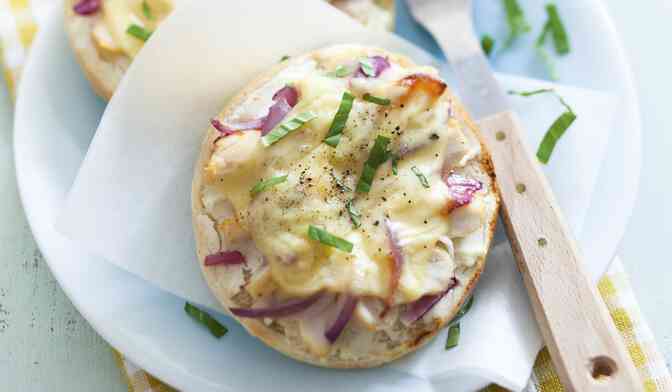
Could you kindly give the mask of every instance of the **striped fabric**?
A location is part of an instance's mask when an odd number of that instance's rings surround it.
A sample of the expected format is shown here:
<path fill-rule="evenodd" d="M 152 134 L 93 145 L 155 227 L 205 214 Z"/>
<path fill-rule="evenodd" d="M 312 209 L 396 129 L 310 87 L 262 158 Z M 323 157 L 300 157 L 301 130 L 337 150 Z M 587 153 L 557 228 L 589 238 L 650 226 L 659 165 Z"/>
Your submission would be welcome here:
<path fill-rule="evenodd" d="M 610 270 L 601 280 L 598 287 L 601 294 L 640 374 L 645 392 L 672 391 L 672 381 L 664 360 L 658 351 L 652 334 L 640 312 L 632 290 L 620 262 L 617 258 L 612 265 Z M 2 49 L 0 55 L 4 77 L 10 93 L 14 96 L 28 50 L 42 18 L 47 12 L 53 0 L 0 0 L 0 41 Z M 175 391 L 125 358 L 118 351 L 112 350 L 122 374 L 129 386 L 129 392 L 171 392 Z M 543 349 L 537 357 L 532 376 L 525 392 L 557 392 L 564 391 L 554 370 L 547 350 Z M 504 391 L 501 387 L 493 385 L 484 390 L 489 392 Z"/>

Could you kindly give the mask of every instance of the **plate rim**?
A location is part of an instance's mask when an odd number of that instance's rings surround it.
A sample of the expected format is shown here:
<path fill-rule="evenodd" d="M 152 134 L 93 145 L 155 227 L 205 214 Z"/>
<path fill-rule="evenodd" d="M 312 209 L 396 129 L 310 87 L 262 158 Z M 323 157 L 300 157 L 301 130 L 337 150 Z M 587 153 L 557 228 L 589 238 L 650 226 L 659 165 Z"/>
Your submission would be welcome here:
<path fill-rule="evenodd" d="M 17 153 L 17 115 L 14 119 L 12 147 L 18 193 L 29 225 L 34 238 L 56 280 L 75 307 L 101 336 L 115 349 L 121 352 L 129 359 L 153 375 L 169 384 L 183 389 L 216 390 L 206 381 L 175 366 L 174 361 L 167 361 L 152 353 L 142 353 L 127 340 L 123 339 L 124 333 L 106 325 L 77 298 L 67 279 L 51 260 L 52 256 L 48 238 L 40 233 L 41 220 L 33 215 L 32 210 L 26 196 L 27 189 L 30 188 L 21 172 L 22 165 Z M 611 236 L 618 237 L 618 244 L 622 241 L 632 216 L 639 193 L 642 160 L 641 153 L 641 116 L 639 100 L 635 87 L 631 65 L 613 21 L 603 1 L 593 0 L 590 4 L 602 15 L 605 26 L 609 31 L 609 38 L 619 60 L 619 67 L 624 72 L 622 83 L 628 105 L 632 106 L 631 113 L 636 128 L 630 131 L 634 134 L 625 146 L 630 152 L 631 162 L 634 175 L 631 179 L 634 191 L 626 202 L 628 207 L 624 225 Z M 23 105 L 20 93 L 26 83 L 19 85 L 15 110 L 17 114 L 19 105 Z M 54 19 L 53 13 L 61 9 L 59 1 L 48 12 L 48 18 Z M 29 70 L 36 56 L 29 56 L 23 71 Z M 613 248 L 612 258 L 619 252 L 619 245 Z M 42 33 L 43 29 L 39 29 L 38 36 Z M 218 391 L 224 386 L 216 386 Z"/>

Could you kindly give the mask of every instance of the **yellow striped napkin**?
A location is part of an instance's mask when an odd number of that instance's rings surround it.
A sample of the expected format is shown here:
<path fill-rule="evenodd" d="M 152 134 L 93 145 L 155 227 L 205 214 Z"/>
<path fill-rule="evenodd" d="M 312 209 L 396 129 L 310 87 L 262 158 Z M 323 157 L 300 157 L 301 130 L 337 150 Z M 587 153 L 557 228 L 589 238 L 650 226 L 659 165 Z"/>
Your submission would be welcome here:
<path fill-rule="evenodd" d="M 641 313 L 620 260 L 616 258 L 607 274 L 600 280 L 598 288 L 640 374 L 645 392 L 672 391 L 672 380 L 663 358 L 658 351 L 652 334 Z M 28 50 L 39 25 L 48 8 L 53 2 L 49 0 L 0 0 L 0 42 L 2 49 L 0 56 L 7 87 L 13 97 Z M 118 351 L 112 350 L 123 375 L 129 386 L 129 392 L 162 392 L 175 391 L 125 358 Z M 554 370 L 547 350 L 543 349 L 538 356 L 526 392 L 559 392 L 564 390 Z M 497 386 L 493 385 L 484 390 L 491 392 L 504 390 Z"/>

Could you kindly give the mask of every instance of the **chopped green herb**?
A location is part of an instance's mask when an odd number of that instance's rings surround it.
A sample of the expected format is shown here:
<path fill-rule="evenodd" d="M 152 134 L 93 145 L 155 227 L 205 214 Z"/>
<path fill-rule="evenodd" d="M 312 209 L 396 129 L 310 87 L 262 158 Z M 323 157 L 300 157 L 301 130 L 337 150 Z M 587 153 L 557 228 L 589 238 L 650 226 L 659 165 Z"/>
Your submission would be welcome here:
<path fill-rule="evenodd" d="M 554 122 L 544 136 L 539 146 L 536 154 L 538 158 L 542 163 L 547 164 L 558 140 L 562 137 L 565 132 L 572 124 L 576 118 L 576 114 L 570 111 L 566 111 L 559 116 Z"/>
<path fill-rule="evenodd" d="M 486 56 L 490 56 L 491 53 L 494 48 L 495 43 L 494 38 L 487 34 L 482 36 L 481 41 L 481 46 Z"/>
<path fill-rule="evenodd" d="M 577 117 L 570 106 L 553 89 L 542 89 L 525 92 L 509 91 L 509 93 L 527 97 L 534 95 L 545 93 L 553 93 L 566 110 L 556 119 L 547 131 L 542 140 L 539 146 L 536 154 L 538 158 L 542 163 L 547 164 L 558 140 L 563 136 L 566 130 L 570 127 Z"/>
<path fill-rule="evenodd" d="M 546 22 L 542 31 L 537 39 L 535 43 L 535 50 L 538 56 L 542 61 L 548 73 L 551 80 L 557 80 L 559 76 L 556 69 L 554 61 L 549 52 L 544 47 L 546 36 L 550 33 L 551 29 L 550 22 Z"/>
<path fill-rule="evenodd" d="M 290 59 L 291 57 L 288 55 L 283 55 L 280 60 L 280 62 L 283 62 Z"/>
<path fill-rule="evenodd" d="M 374 96 L 368 93 L 364 93 L 363 100 L 369 102 L 383 106 L 385 106 L 390 105 L 391 101 L 390 99 Z"/>
<path fill-rule="evenodd" d="M 430 185 L 426 177 L 417 167 L 418 166 L 413 166 L 411 169 L 413 172 L 418 178 L 423 187 L 428 188 L 430 188 Z"/>
<path fill-rule="evenodd" d="M 354 208 L 353 204 L 353 200 L 348 200 L 345 205 L 351 220 L 355 228 L 359 228 L 361 225 L 361 214 Z"/>
<path fill-rule="evenodd" d="M 374 145 L 371 150 L 368 158 L 364 165 L 363 170 L 355 190 L 360 193 L 369 193 L 377 168 L 388 159 L 390 155 L 386 148 L 390 142 L 390 139 L 384 136 L 379 135 L 375 140 Z"/>
<path fill-rule="evenodd" d="M 338 109 L 335 115 L 327 135 L 323 142 L 332 147 L 336 147 L 340 141 L 340 137 L 345 126 L 354 101 L 354 96 L 347 91 L 344 92 Z"/>
<path fill-rule="evenodd" d="M 322 244 L 336 248 L 342 251 L 350 253 L 353 248 L 353 244 L 324 230 L 310 224 L 308 231 L 308 236 L 312 239 L 321 242 Z"/>
<path fill-rule="evenodd" d="M 460 333 L 460 325 L 461 324 L 458 323 L 454 324 L 449 327 L 448 334 L 445 346 L 445 350 L 449 350 L 454 348 L 459 345 Z"/>
<path fill-rule="evenodd" d="M 141 26 L 140 26 L 136 24 L 132 24 L 127 28 L 126 33 L 128 34 L 143 41 L 147 41 L 150 37 L 152 33 Z"/>
<path fill-rule="evenodd" d="M 327 72 L 327 76 L 332 77 L 340 78 L 348 76 L 352 71 L 347 67 L 342 65 L 338 65 L 335 69 L 335 70 L 328 73 Z"/>
<path fill-rule="evenodd" d="M 351 192 L 352 190 L 351 188 L 347 186 L 344 182 L 335 175 L 332 170 L 332 172 L 330 173 L 335 182 L 338 188 L 345 192 Z"/>
<path fill-rule="evenodd" d="M 154 20 L 153 15 L 150 7 L 146 0 L 143 0 L 142 3 L 142 11 L 145 17 L 149 20 Z"/>
<path fill-rule="evenodd" d="M 557 8 L 555 4 L 547 4 L 546 9 L 548 17 L 547 23 L 552 33 L 552 36 L 554 43 L 555 50 L 558 55 L 565 55 L 570 52 L 570 48 L 568 36 L 563 23 L 561 19 Z"/>
<path fill-rule="evenodd" d="M 467 301 L 460 309 L 455 316 L 450 322 L 450 324 L 454 324 L 460 321 L 462 317 L 468 313 L 473 305 L 474 299 L 473 294 Z"/>
<path fill-rule="evenodd" d="M 218 321 L 211 316 L 206 312 L 194 306 L 187 302 L 185 302 L 184 311 L 195 320 L 208 328 L 213 336 L 220 338 L 228 332 L 228 329 Z"/>
<path fill-rule="evenodd" d="M 261 180 L 250 190 L 250 194 L 253 196 L 267 189 L 268 188 L 284 182 L 285 182 L 289 176 L 285 175 L 283 176 L 279 176 L 273 177 L 267 180 Z"/>
<path fill-rule="evenodd" d="M 318 116 L 312 112 L 305 112 L 298 115 L 292 119 L 276 127 L 266 135 L 262 137 L 262 142 L 265 146 L 269 146 L 275 143 L 282 138 L 286 136 L 290 133 L 298 129 L 306 123 L 316 118 Z"/>
<path fill-rule="evenodd" d="M 372 60 L 370 59 L 363 59 L 359 61 L 361 68 L 362 72 L 366 75 L 370 77 L 375 77 L 376 75 L 376 71 L 375 66 Z"/>
<path fill-rule="evenodd" d="M 398 163 L 400 159 L 399 155 L 395 154 L 391 154 L 391 160 L 392 171 L 394 175 L 398 175 Z"/>
<path fill-rule="evenodd" d="M 547 93 L 551 93 L 555 91 L 554 90 L 549 88 L 546 88 L 542 89 L 527 91 L 523 91 L 509 90 L 508 93 L 512 95 L 518 95 L 523 97 L 527 97 L 539 94 Z"/>
<path fill-rule="evenodd" d="M 505 42 L 504 47 L 508 49 L 518 37 L 530 31 L 531 27 L 526 20 L 523 12 L 517 0 L 503 0 L 503 2 L 507 17 L 507 21 L 509 26 L 509 34 Z"/>

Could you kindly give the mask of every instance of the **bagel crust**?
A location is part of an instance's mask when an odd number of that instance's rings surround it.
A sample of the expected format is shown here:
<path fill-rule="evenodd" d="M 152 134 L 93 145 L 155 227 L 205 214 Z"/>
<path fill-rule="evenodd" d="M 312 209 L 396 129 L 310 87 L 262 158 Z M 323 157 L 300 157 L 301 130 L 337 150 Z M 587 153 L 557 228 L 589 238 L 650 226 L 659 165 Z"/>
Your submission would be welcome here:
<path fill-rule="evenodd" d="M 66 0 L 64 3 L 65 27 L 68 38 L 76 59 L 90 83 L 95 93 L 105 100 L 109 101 L 133 59 L 122 52 L 108 57 L 96 47 L 92 34 L 97 25 L 101 23 L 103 18 L 101 10 L 89 15 L 80 15 L 74 12 L 73 8 L 80 0 Z M 329 0 L 333 5 L 354 18 L 364 25 L 373 29 L 382 30 L 393 30 L 395 9 L 393 0 Z"/>
<path fill-rule="evenodd" d="M 308 317 L 299 315 L 274 319 L 233 317 L 245 327 L 249 333 L 275 349 L 295 359 L 319 366 L 334 368 L 363 368 L 379 366 L 415 350 L 426 343 L 453 319 L 470 294 L 484 267 L 486 255 L 494 232 L 499 203 L 491 161 L 476 127 L 463 107 L 441 81 L 444 88 L 435 105 L 448 105 L 451 125 L 459 128 L 474 146 L 458 165 L 450 168 L 450 172 L 477 180 L 483 185 L 477 194 L 483 206 L 482 215 L 482 243 L 483 251 L 468 261 L 459 260 L 460 237 L 451 242 L 451 256 L 456 258 L 452 273 L 458 284 L 444 295 L 433 308 L 418 320 L 411 323 L 402 322 L 403 314 L 409 307 L 409 300 L 400 293 L 402 282 L 394 300 L 387 299 L 388 307 L 371 323 L 362 322 L 363 318 L 358 313 L 353 317 L 336 341 L 325 351 L 316 350 L 304 335 L 302 324 L 306 318 L 317 317 L 310 314 L 315 304 L 307 309 Z M 225 221 L 238 218 L 228 200 L 213 201 L 213 194 L 208 191 L 209 184 L 218 182 L 208 172 L 220 149 L 230 142 L 216 129 L 210 126 L 205 136 L 195 168 L 192 189 L 192 209 L 198 261 L 207 284 L 225 309 L 258 307 L 265 301 L 257 299 L 278 288 L 268 263 L 276 255 L 264 254 L 257 248 L 254 240 L 238 241 L 243 236 L 235 230 L 226 229 Z M 405 57 L 376 48 L 353 45 L 339 45 L 318 50 L 276 65 L 267 73 L 257 78 L 229 102 L 217 118 L 223 123 L 232 123 L 244 116 L 264 114 L 263 105 L 276 90 L 287 83 L 298 83 L 303 67 L 312 64 L 325 72 L 348 59 L 384 57 L 400 72 L 411 73 L 406 78 L 438 81 L 437 72 L 429 67 L 418 67 Z M 204 261 L 207 256 L 218 252 L 239 250 L 247 257 L 245 265 L 205 266 Z M 237 147 L 226 151 L 232 161 L 223 163 L 227 167 L 235 167 L 237 155 L 245 156 L 244 147 Z M 322 290 L 338 298 L 341 286 L 322 286 Z M 360 303 L 386 303 L 384 299 L 360 297 Z M 311 128 L 285 137 L 310 137 Z M 259 130 L 250 130 L 236 136 L 242 138 L 258 134 Z M 468 210 L 460 205 L 458 209 L 450 208 L 450 214 L 461 214 Z M 402 105 L 406 96 L 402 92 L 393 105 Z M 353 75 L 350 85 L 354 92 L 358 82 Z M 412 91 L 414 86 L 422 86 L 422 82 L 408 84 L 408 91 Z M 295 111 L 288 113 L 286 120 L 295 116 Z M 437 276 L 446 271 L 436 271 Z M 226 188 L 226 182 L 218 185 Z M 346 125 L 344 136 L 349 132 Z"/>

